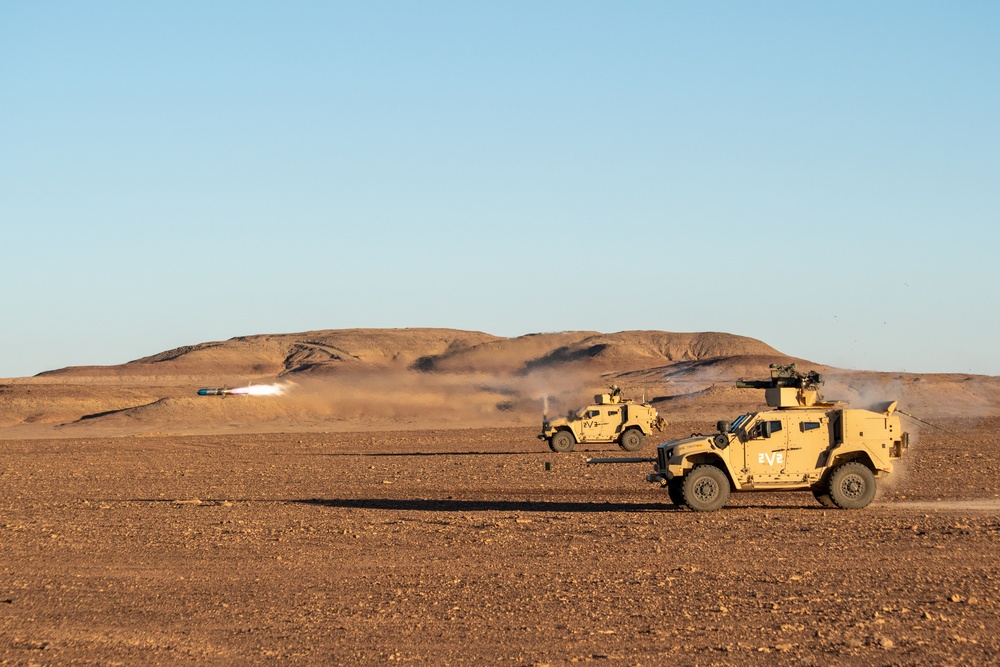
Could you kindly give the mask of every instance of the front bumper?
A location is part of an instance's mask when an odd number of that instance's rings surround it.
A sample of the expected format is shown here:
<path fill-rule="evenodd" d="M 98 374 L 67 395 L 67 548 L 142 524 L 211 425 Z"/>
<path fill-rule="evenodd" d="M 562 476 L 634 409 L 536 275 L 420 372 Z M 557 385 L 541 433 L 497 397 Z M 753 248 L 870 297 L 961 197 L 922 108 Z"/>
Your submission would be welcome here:
<path fill-rule="evenodd" d="M 683 477 L 685 455 L 675 455 L 677 447 L 661 447 L 657 449 L 657 460 L 654 471 L 646 476 L 646 482 L 664 484 L 668 481 L 677 477 Z"/>

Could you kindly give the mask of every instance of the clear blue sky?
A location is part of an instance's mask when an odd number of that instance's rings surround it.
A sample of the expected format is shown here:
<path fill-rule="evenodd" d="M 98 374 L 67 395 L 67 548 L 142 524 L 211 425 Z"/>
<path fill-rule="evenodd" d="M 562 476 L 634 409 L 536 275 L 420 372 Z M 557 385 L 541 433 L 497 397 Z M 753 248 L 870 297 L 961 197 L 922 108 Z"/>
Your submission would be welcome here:
<path fill-rule="evenodd" d="M 509 336 L 555 330 L 723 331 L 759 338 L 786 353 L 852 369 L 1000 374 L 1000 2 L 530 2 L 4 2 L 0 8 L 0 222 L 5 280 L 0 288 L 0 377 L 28 375 L 62 366 L 120 363 L 176 346 L 251 334 L 355 327 L 454 327 Z"/>

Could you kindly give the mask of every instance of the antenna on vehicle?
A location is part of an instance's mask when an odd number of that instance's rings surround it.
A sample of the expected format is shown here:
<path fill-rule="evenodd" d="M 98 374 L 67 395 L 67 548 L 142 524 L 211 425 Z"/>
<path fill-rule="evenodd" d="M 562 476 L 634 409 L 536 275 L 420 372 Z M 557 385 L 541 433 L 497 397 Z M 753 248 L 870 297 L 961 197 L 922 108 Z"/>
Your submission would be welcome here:
<path fill-rule="evenodd" d="M 973 445 L 977 444 L 953 432 L 939 426 L 926 421 L 911 414 L 897 408 L 897 412 L 915 421 L 940 431 L 948 435 L 958 439 L 968 444 Z"/>

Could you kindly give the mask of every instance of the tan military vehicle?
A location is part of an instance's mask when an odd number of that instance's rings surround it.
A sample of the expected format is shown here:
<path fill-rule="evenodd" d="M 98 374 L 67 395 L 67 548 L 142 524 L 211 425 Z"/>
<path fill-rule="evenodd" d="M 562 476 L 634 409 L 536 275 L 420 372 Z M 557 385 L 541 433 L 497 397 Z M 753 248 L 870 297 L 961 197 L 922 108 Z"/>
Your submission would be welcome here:
<path fill-rule="evenodd" d="M 659 444 L 654 473 L 647 475 L 647 480 L 665 486 L 673 503 L 698 511 L 712 511 L 723 507 L 732 491 L 791 490 L 810 490 L 823 506 L 855 510 L 868 506 L 875 494 L 877 481 L 893 472 L 893 461 L 899 459 L 908 446 L 909 435 L 902 430 L 895 402 L 888 403 L 881 412 L 846 408 L 842 404 L 824 402 L 816 389 L 823 379 L 816 371 L 800 374 L 793 366 L 771 366 L 771 381 L 738 381 L 738 387 L 764 388 L 767 405 L 774 409 L 741 415 L 731 422 L 717 422 L 718 434 L 693 436 Z"/>
<path fill-rule="evenodd" d="M 543 416 L 542 431 L 538 438 L 548 441 L 551 450 L 555 452 L 571 452 L 577 443 L 617 443 L 624 451 L 636 451 L 642 448 L 646 437 L 654 431 L 661 431 L 666 423 L 649 403 L 636 403 L 630 399 L 623 398 L 620 388 L 612 385 L 610 393 L 595 395 L 595 404 L 569 411 L 567 417 L 550 420 Z"/>

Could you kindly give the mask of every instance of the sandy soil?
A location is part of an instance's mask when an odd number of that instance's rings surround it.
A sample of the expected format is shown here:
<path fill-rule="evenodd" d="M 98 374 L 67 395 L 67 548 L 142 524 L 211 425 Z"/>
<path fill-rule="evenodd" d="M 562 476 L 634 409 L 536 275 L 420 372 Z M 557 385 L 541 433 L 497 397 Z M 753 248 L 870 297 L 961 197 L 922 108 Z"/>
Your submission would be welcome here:
<path fill-rule="evenodd" d="M 0 664 L 424 664 L 618 664 L 987 665 L 1000 653 L 1000 456 L 1000 377 L 851 372 L 795 360 L 754 339 L 718 333 L 566 332 L 509 338 L 443 329 L 323 331 L 246 337 L 179 348 L 117 366 L 68 368 L 0 384 Z M 808 493 L 736 494 L 724 510 L 705 516 L 671 506 L 664 491 L 643 481 L 649 465 L 586 466 L 585 457 L 621 455 L 613 445 L 556 456 L 534 437 L 543 408 L 555 414 L 583 404 L 613 381 L 634 397 L 644 395 L 672 424 L 659 439 L 713 431 L 715 421 L 761 406 L 760 391 L 734 388 L 736 377 L 766 377 L 769 362 L 807 364 L 827 375 L 826 396 L 859 407 L 889 399 L 926 421 L 905 424 L 915 437 L 904 463 L 866 511 L 824 511 Z M 270 399 L 197 397 L 197 388 L 246 384 L 277 383 L 289 391 Z"/>
<path fill-rule="evenodd" d="M 661 490 L 643 481 L 646 465 L 585 466 L 585 456 L 621 454 L 611 446 L 556 456 L 535 438 L 533 428 L 425 430 L 349 433 L 174 435 L 7 440 L 0 450 L 0 664 L 387 664 L 612 664 L 991 665 L 1000 653 L 1000 418 L 941 421 L 947 432 L 924 428 L 909 453 L 906 468 L 866 511 L 824 511 L 808 493 L 735 494 L 726 508 L 709 516 L 676 509 Z M 674 422 L 666 436 L 687 434 L 702 424 Z"/>

